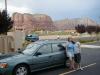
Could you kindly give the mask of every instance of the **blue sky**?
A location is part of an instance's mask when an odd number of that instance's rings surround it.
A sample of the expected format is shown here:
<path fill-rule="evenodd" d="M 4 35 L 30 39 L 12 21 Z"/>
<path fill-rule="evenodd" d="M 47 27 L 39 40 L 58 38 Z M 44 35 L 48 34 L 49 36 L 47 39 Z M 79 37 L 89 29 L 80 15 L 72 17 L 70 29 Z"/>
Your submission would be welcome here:
<path fill-rule="evenodd" d="M 75 18 L 88 17 L 93 19 L 99 22 L 100 22 L 100 0 L 7 0 L 8 7 L 8 11 L 11 15 L 14 12 L 26 13 L 30 13 L 35 14 L 35 13 L 46 14 L 52 17 L 53 20 L 58 20 L 68 18 Z M 4 9 L 4 0 L 0 0 L 0 9 Z"/>

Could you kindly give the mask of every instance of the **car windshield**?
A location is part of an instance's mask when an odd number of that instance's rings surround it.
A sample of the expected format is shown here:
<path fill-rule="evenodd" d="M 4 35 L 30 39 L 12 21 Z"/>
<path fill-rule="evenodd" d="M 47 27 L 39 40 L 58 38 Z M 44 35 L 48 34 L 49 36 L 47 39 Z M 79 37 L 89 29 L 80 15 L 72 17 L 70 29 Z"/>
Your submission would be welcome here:
<path fill-rule="evenodd" d="M 30 44 L 25 48 L 26 49 L 22 52 L 25 54 L 30 54 L 34 53 L 34 51 L 41 45 L 34 43 Z"/>

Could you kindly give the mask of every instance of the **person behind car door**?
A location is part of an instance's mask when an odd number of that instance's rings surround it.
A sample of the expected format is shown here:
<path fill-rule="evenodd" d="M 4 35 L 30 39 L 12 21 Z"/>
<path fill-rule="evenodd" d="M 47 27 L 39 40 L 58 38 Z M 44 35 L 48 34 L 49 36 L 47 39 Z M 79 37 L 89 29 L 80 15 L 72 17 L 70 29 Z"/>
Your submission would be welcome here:
<path fill-rule="evenodd" d="M 81 61 L 81 49 L 80 42 L 76 42 L 74 46 L 75 46 L 74 49 L 75 47 L 74 59 L 76 68 L 79 69 L 83 70 L 81 67 L 80 63 Z"/>

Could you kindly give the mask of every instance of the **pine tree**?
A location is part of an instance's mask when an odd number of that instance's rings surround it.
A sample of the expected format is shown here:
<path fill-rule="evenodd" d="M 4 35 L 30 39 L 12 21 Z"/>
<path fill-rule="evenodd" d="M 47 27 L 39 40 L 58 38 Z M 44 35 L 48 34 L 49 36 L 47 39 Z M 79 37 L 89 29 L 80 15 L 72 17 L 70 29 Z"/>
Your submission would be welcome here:
<path fill-rule="evenodd" d="M 8 15 L 6 10 L 2 10 L 4 11 L 0 11 L 0 34 L 7 34 L 7 33 L 13 26 L 13 20 L 12 22 L 11 17 L 8 16 L 10 15 Z"/>

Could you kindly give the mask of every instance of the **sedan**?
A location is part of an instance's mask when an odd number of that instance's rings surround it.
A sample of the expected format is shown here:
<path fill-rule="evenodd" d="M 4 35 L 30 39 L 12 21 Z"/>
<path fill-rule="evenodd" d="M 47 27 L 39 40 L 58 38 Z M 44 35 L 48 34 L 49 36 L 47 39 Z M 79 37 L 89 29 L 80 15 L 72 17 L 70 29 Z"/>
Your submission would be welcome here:
<path fill-rule="evenodd" d="M 8 54 L 2 55 L 0 57 L 0 75 L 30 75 L 31 72 L 33 72 L 49 68 L 58 66 L 63 65 L 65 65 L 67 60 L 66 58 L 65 51 L 66 41 L 60 40 L 41 40 L 37 41 L 28 45 L 23 51 L 17 52 L 12 54 Z"/>

